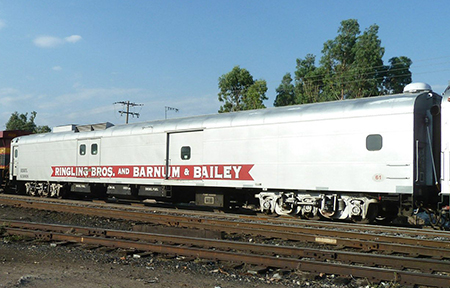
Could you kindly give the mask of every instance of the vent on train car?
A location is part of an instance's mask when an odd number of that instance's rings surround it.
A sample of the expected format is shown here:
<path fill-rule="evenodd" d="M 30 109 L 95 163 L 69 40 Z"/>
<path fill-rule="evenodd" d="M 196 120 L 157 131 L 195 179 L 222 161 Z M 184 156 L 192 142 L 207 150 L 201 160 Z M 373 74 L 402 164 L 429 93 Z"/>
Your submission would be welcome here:
<path fill-rule="evenodd" d="M 92 124 L 84 125 L 80 125 L 76 126 L 76 128 L 75 132 L 83 132 L 90 131 L 105 130 L 115 125 L 109 122 L 105 122 L 105 123 Z"/>
<path fill-rule="evenodd" d="M 76 127 L 76 125 L 72 124 L 68 124 L 70 125 L 65 125 L 53 127 L 53 133 L 67 132 L 74 131 L 75 131 Z"/>
<path fill-rule="evenodd" d="M 410 93 L 427 92 L 432 92 L 432 89 L 430 85 L 425 83 L 419 82 L 415 83 L 411 83 L 405 86 L 403 90 L 403 93 Z"/>

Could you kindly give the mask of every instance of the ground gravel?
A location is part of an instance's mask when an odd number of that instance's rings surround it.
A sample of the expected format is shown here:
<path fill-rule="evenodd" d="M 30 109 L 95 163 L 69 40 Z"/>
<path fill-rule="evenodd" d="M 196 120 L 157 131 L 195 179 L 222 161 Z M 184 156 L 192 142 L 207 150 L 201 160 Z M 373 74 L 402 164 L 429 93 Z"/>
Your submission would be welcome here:
<path fill-rule="evenodd" d="M 90 250 L 80 247 L 51 247 L 48 243 L 16 242 L 9 242 L 5 240 L 0 245 L 0 287 L 112 287 L 223 287 L 273 287 L 278 283 L 267 283 L 263 277 L 253 277 L 241 278 L 237 275 L 226 274 L 208 264 L 193 264 L 175 259 L 170 259 L 149 257 L 144 259 L 135 259 L 130 256 L 120 256 L 119 252 L 106 253 L 99 250 Z M 285 285 L 281 283 L 277 285 Z"/>
<path fill-rule="evenodd" d="M 191 287 L 223 288 L 234 287 L 327 287 L 331 288 L 348 287 L 378 287 L 363 279 L 342 278 L 324 274 L 320 277 L 297 271 L 266 270 L 244 265 L 234 266 L 230 263 L 220 263 L 197 259 L 186 259 L 182 257 L 171 257 L 153 254 L 138 258 L 128 251 L 70 244 L 66 245 L 51 245 L 47 242 L 41 242 L 33 240 L 7 236 L 0 239 L 0 287 L 58 287 L 62 288 L 71 287 Z M 0 206 L 0 219 L 17 220 L 57 224 L 63 224 L 110 229 L 131 230 L 135 223 L 127 221 L 103 218 L 4 206 Z M 394 287 L 391 282 L 379 287 Z"/>

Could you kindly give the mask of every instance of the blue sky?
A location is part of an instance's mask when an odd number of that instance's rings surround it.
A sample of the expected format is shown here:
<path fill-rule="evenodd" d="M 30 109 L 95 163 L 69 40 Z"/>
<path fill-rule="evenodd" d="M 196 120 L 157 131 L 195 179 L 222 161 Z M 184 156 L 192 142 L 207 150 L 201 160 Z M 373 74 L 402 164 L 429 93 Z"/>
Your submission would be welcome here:
<path fill-rule="evenodd" d="M 431 1 L 349 1 L 221 0 L 163 1 L 151 0 L 118 1 L 54 0 L 26 1 L 22 0 L 6 1 L 0 0 L 0 129 L 4 129 L 7 121 L 14 111 L 21 113 L 37 111 L 36 124 L 52 127 L 67 124 L 89 124 L 109 121 L 120 125 L 126 120 L 118 112 L 122 107 L 112 103 L 127 100 L 145 105 L 133 110 L 141 115 L 139 119 L 131 117 L 130 122 L 164 119 L 166 106 L 178 108 L 180 112 L 168 111 L 169 118 L 216 113 L 221 104 L 217 98 L 219 77 L 237 65 L 248 70 L 254 78 L 267 80 L 268 88 L 266 106 L 271 106 L 284 73 L 295 71 L 296 59 L 311 53 L 320 58 L 324 41 L 335 38 L 341 21 L 352 18 L 358 20 L 362 31 L 373 24 L 380 25 L 379 36 L 385 49 L 384 62 L 395 56 L 406 56 L 412 59 L 413 81 L 428 82 L 438 94 L 444 91 L 450 79 L 450 0 Z"/>

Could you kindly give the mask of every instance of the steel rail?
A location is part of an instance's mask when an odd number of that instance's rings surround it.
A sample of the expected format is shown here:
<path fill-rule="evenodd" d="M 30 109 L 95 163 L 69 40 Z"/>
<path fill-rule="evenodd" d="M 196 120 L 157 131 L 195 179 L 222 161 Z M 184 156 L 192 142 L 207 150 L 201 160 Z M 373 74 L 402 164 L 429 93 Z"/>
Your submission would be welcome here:
<path fill-rule="evenodd" d="M 448 238 L 450 242 L 450 232 L 417 227 L 412 228 L 404 227 L 369 225 L 354 223 L 333 222 L 325 221 L 307 220 L 285 216 L 262 216 L 233 214 L 227 213 L 227 215 L 201 211 L 183 210 L 168 208 L 164 208 L 148 206 L 142 203 L 131 203 L 133 210 L 141 210 L 150 213 L 152 208 L 154 212 L 176 214 L 185 216 L 186 215 L 223 218 L 259 222 L 264 221 L 267 223 L 282 225 L 288 225 L 304 227 L 310 227 L 326 229 L 339 229 L 355 231 L 359 231 L 365 233 L 371 232 L 376 233 L 384 233 L 408 235 L 412 237 L 435 238 Z M 51 202 L 55 204 L 82 205 L 95 207 L 107 205 L 113 209 L 125 210 L 129 209 L 127 205 L 110 203 L 103 201 L 94 201 L 94 202 L 74 200 L 65 200 L 50 198 L 40 198 L 17 195 L 0 194 L 0 204 L 11 205 L 15 205 L 20 202 Z"/>
<path fill-rule="evenodd" d="M 280 225 L 273 225 L 262 223 L 252 223 L 200 218 L 196 217 L 188 218 L 188 216 L 152 214 L 147 212 L 133 211 L 115 210 L 93 207 L 74 206 L 57 203 L 44 203 L 26 200 L 19 203 L 20 207 L 50 210 L 55 211 L 122 219 L 168 225 L 176 227 L 183 227 L 221 231 L 225 231 L 229 233 L 240 233 L 305 242 L 332 245 L 360 249 L 368 251 L 378 250 L 388 253 L 402 253 L 417 256 L 423 256 L 450 259 L 450 241 L 442 241 L 397 237 L 331 230 L 317 229 L 305 227 Z"/>
<path fill-rule="evenodd" d="M 314 249 L 309 248 L 286 246 L 278 246 L 252 243 L 233 241 L 209 239 L 152 233 L 149 233 L 108 229 L 61 225 L 5 220 L 0 219 L 0 224 L 6 228 L 25 229 L 37 229 L 50 232 L 68 234 L 81 234 L 89 236 L 96 236 L 153 242 L 200 246 L 208 248 L 233 249 L 271 255 L 279 255 L 306 258 L 311 258 L 317 261 L 337 261 L 350 264 L 357 263 L 372 266 L 386 266 L 398 269 L 415 269 L 425 272 L 450 272 L 450 262 L 440 261 L 434 259 L 408 258 L 396 256 L 339 251 Z"/>
<path fill-rule="evenodd" d="M 401 234 L 413 237 L 419 236 L 429 238 L 446 238 L 450 239 L 450 231 L 435 230 L 425 227 L 401 227 L 382 225 L 366 224 L 331 221 L 327 220 L 321 221 L 300 219 L 289 217 L 276 217 L 260 216 L 257 218 L 253 216 L 238 215 L 236 216 L 255 221 L 259 221 L 263 220 L 272 223 L 287 224 L 327 229 L 335 229 L 337 228 L 354 231 L 359 231 L 365 233 L 369 232 L 374 233 L 380 233 Z"/>
<path fill-rule="evenodd" d="M 3 229 L 9 234 L 20 235 L 30 237 L 37 237 L 43 240 L 56 241 L 65 241 L 119 248 L 130 249 L 135 249 L 141 251 L 148 251 L 165 254 L 180 255 L 197 258 L 250 264 L 307 271 L 313 273 L 320 273 L 325 271 L 328 274 L 350 275 L 357 277 L 367 278 L 373 281 L 394 281 L 398 283 L 409 285 L 424 285 L 436 287 L 447 287 L 450 282 L 450 276 L 439 275 L 427 273 L 417 273 L 391 269 L 356 266 L 345 264 L 296 259 L 292 258 L 264 256 L 239 252 L 222 251 L 189 247 L 172 246 L 118 239 L 113 239 L 97 236 L 75 235 L 39 230 L 34 230 L 4 227 Z"/>

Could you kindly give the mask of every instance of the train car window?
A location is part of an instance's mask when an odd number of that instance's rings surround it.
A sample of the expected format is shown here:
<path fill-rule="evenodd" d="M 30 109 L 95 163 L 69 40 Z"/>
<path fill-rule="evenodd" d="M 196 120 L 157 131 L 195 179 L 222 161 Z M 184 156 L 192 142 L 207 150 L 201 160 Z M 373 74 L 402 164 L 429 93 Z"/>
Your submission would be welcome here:
<path fill-rule="evenodd" d="M 368 135 L 366 139 L 366 146 L 367 150 L 372 151 L 378 151 L 382 149 L 382 136 L 378 134 L 371 134 L 373 135 Z"/>
<path fill-rule="evenodd" d="M 94 144 L 96 143 L 92 144 L 91 145 L 91 154 L 93 155 L 97 155 L 98 151 L 98 144 Z"/>
<path fill-rule="evenodd" d="M 18 156 L 18 149 L 15 149 L 15 150 L 14 154 L 15 153 L 14 157 L 17 158 Z"/>
<path fill-rule="evenodd" d="M 191 148 L 188 146 L 183 146 L 181 149 L 181 159 L 184 160 L 189 160 L 191 156 Z"/>
<path fill-rule="evenodd" d="M 79 154 L 81 155 L 85 155 L 86 153 L 86 146 L 87 145 L 84 144 L 80 145 L 80 147 Z"/>

